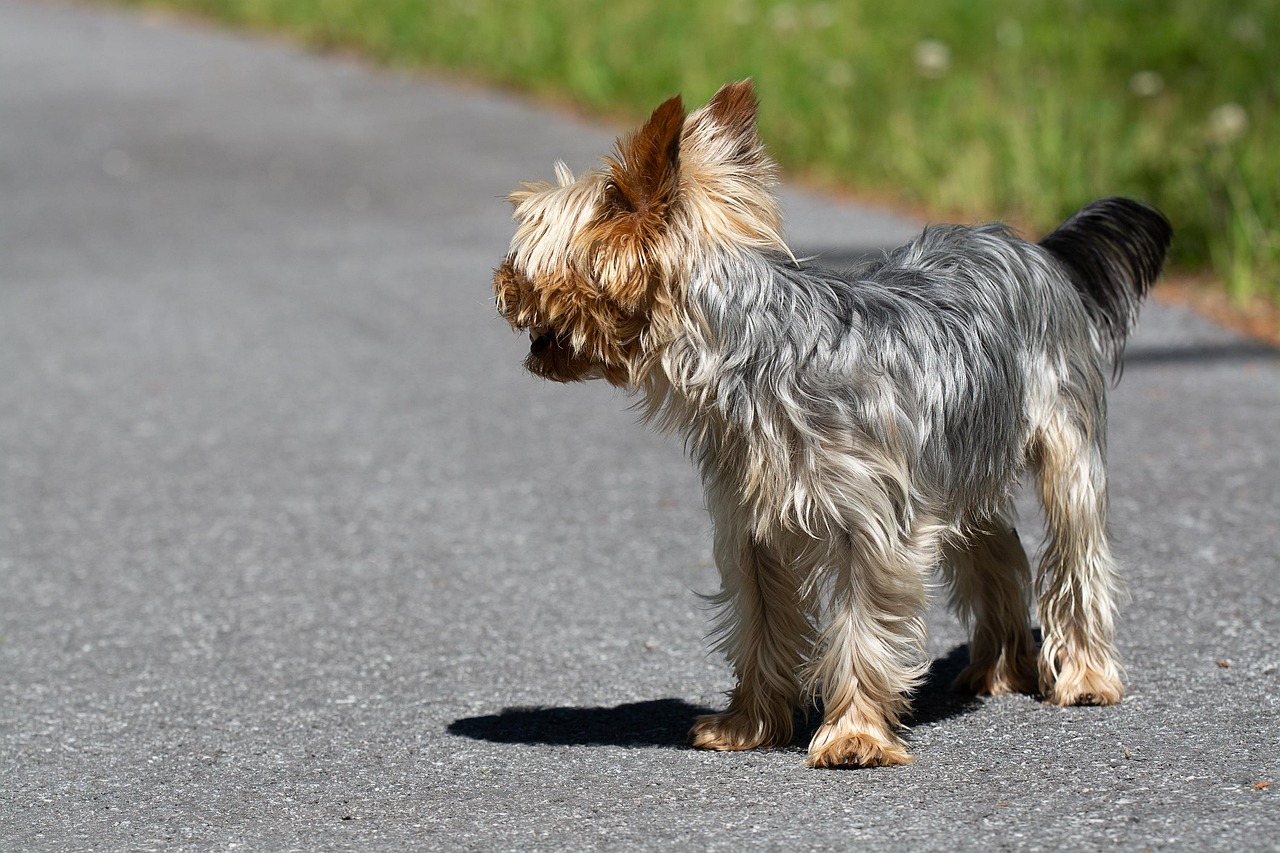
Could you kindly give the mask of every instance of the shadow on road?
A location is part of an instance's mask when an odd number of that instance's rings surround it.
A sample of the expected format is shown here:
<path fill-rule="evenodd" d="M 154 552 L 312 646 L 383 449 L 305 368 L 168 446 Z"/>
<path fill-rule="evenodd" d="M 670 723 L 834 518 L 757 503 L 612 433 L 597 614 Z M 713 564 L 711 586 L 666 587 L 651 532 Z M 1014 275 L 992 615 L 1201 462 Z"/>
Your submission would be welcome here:
<path fill-rule="evenodd" d="M 615 707 L 553 707 L 509 708 L 497 714 L 459 719 L 448 726 L 448 733 L 476 739 L 504 743 L 545 744 L 549 745 L 682 746 L 686 744 L 688 731 L 698 715 L 712 713 L 713 709 L 692 705 L 682 700 L 669 698 L 620 705 Z"/>
<path fill-rule="evenodd" d="M 1268 361 L 1280 360 L 1280 350 L 1261 342 L 1247 341 L 1181 346 L 1136 346 L 1129 349 L 1124 356 L 1125 368 L 1138 366 L 1187 363 L 1185 364 L 1229 362 Z"/>
<path fill-rule="evenodd" d="M 689 729 L 699 715 L 713 713 L 715 709 L 693 705 L 679 699 L 667 698 L 606 707 L 513 707 L 496 714 L 458 719 L 447 727 L 450 734 L 491 742 L 554 745 L 686 748 Z M 916 695 L 914 715 L 907 722 L 918 726 L 937 722 L 972 711 L 981 703 L 978 698 L 954 693 L 949 686 L 968 661 L 968 645 L 961 645 L 934 661 L 929 674 Z M 815 710 L 807 717 L 797 717 L 795 744 L 806 744 L 821 717 L 820 711 Z"/>
<path fill-rule="evenodd" d="M 913 712 L 905 722 L 913 726 L 932 724 L 973 711 L 981 704 L 981 700 L 975 696 L 954 691 L 952 685 L 958 675 L 969 662 L 969 648 L 966 643 L 954 647 L 944 656 L 934 660 L 924 681 L 917 690 L 913 700 Z"/>

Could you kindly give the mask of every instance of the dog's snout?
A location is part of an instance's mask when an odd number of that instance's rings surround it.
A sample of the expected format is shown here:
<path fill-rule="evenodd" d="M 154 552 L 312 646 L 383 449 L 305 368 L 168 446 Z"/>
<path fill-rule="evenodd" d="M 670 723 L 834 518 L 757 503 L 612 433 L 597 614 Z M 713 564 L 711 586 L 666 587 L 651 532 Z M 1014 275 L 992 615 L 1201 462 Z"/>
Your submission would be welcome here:
<path fill-rule="evenodd" d="M 553 341 L 553 335 L 549 332 L 544 332 L 536 335 L 532 334 L 530 336 L 531 343 L 530 352 L 534 354 L 542 354 L 549 350 Z"/>

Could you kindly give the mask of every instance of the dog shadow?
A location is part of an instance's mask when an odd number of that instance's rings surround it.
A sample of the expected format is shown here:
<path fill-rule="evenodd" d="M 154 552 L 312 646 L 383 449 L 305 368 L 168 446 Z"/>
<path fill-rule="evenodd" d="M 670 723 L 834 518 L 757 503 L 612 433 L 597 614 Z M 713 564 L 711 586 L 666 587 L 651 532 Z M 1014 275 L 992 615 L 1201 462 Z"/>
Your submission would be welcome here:
<path fill-rule="evenodd" d="M 679 699 L 668 698 L 623 704 L 613 707 L 523 707 L 508 708 L 497 714 L 459 719 L 449 725 L 447 731 L 452 734 L 490 742 L 572 746 L 675 747 L 685 745 L 688 731 L 698 715 L 713 713 L 714 709 L 696 706 Z"/>
<path fill-rule="evenodd" d="M 693 749 L 688 744 L 688 732 L 698 716 L 714 713 L 717 709 L 692 704 L 680 699 L 667 698 L 622 704 L 612 707 L 512 707 L 495 714 L 461 718 L 447 726 L 448 734 L 497 743 L 538 745 L 648 747 Z M 950 686 L 968 662 L 968 645 L 961 644 L 933 662 L 928 675 L 915 694 L 913 715 L 905 722 L 913 726 L 934 724 L 972 711 L 981 705 L 981 698 L 954 692 Z M 822 718 L 821 708 L 810 708 L 808 713 L 798 712 L 792 747 L 804 747 Z"/>

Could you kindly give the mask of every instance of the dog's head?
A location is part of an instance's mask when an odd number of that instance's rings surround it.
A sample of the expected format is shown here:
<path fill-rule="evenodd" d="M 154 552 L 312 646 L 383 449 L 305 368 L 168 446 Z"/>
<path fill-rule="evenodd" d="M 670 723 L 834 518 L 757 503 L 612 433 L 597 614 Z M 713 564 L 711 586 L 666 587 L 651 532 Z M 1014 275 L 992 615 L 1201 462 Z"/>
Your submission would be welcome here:
<path fill-rule="evenodd" d="M 528 331 L 532 343 L 525 367 L 539 376 L 563 382 L 598 377 L 630 389 L 643 383 L 658 354 L 686 320 L 681 308 L 690 269 L 710 247 L 727 245 L 785 250 L 776 202 L 770 191 L 775 170 L 756 134 L 757 104 L 750 80 L 724 86 L 705 107 L 686 117 L 679 96 L 662 103 L 643 127 L 620 139 L 602 167 L 575 177 L 563 163 L 556 164 L 557 185 L 529 184 L 509 196 L 518 226 L 508 254 L 493 277 L 499 313 L 516 329 Z"/>

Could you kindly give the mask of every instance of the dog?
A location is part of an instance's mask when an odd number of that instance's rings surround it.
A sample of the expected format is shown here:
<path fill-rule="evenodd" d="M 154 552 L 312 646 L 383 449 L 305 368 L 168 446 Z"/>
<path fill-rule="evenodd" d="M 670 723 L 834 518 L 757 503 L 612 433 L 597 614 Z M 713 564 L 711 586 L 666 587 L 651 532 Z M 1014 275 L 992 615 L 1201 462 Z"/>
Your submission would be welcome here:
<path fill-rule="evenodd" d="M 663 103 L 596 168 L 577 176 L 557 162 L 556 184 L 528 183 L 509 196 L 518 228 L 493 280 L 499 314 L 532 341 L 525 365 L 534 375 L 562 382 L 600 378 L 637 394 L 646 419 L 684 435 L 700 471 L 713 524 L 722 616 L 715 634 L 737 677 L 725 711 L 697 718 L 689 737 L 696 748 L 733 751 L 789 744 L 797 708 L 818 705 L 823 716 L 806 754 L 811 767 L 895 765 L 914 761 L 898 729 L 925 671 L 923 610 L 930 578 L 940 568 L 955 609 L 971 628 L 970 661 L 956 687 L 978 694 L 1036 693 L 1055 705 L 1116 704 L 1124 693 L 1113 633 L 1118 581 L 1106 527 L 1106 395 L 1143 298 L 1160 273 L 1173 231 L 1162 213 L 1135 201 L 1111 197 L 1088 205 L 1036 245 L 1002 225 L 929 227 L 914 241 L 844 275 L 796 259 L 782 237 L 774 166 L 757 134 L 757 100 L 750 80 L 726 85 L 703 107 L 687 115 L 678 96 Z M 1042 639 L 1038 654 L 1028 617 L 1034 587 L 1027 557 L 1012 524 L 1012 496 L 1025 471 L 1035 478 L 1048 532 L 1035 586 Z"/>

